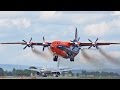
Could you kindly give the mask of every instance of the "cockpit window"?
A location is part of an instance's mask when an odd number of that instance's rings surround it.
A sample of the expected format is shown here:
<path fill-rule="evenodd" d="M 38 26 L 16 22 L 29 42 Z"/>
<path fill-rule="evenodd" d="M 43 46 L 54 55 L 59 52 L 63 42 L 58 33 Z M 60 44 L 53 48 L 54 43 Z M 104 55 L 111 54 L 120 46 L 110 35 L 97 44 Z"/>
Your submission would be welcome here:
<path fill-rule="evenodd" d="M 76 51 L 76 52 L 80 50 L 78 49 L 80 48 L 76 47 L 71 46 L 70 48 L 72 51 Z"/>

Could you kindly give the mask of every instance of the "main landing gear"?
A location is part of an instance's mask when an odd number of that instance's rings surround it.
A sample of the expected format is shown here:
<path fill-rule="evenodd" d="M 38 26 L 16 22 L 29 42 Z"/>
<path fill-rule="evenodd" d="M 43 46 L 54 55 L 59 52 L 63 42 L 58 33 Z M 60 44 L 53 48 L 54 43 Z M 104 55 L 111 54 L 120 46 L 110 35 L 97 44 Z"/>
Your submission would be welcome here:
<path fill-rule="evenodd" d="M 54 56 L 53 61 L 57 61 L 56 62 L 58 61 L 58 56 Z M 74 62 L 74 57 L 70 57 L 70 61 L 73 62 Z"/>
<path fill-rule="evenodd" d="M 74 62 L 74 57 L 72 57 L 71 56 L 70 61 Z"/>
<path fill-rule="evenodd" d="M 54 56 L 53 61 L 58 61 L 58 56 Z"/>

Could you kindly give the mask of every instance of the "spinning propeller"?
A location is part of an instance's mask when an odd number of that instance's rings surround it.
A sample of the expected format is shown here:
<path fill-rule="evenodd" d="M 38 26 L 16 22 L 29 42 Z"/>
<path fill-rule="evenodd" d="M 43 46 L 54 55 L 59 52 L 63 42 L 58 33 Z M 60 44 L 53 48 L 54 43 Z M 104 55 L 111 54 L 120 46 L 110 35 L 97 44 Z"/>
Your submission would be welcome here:
<path fill-rule="evenodd" d="M 37 44 L 30 41 L 32 41 L 32 37 L 29 42 L 28 42 L 24 40 L 21 41 L 25 42 L 25 46 L 26 45 L 23 49 L 27 49 L 25 48 L 29 47 L 33 48 L 33 45 L 37 45 L 38 44 L 43 46 L 42 52 L 43 51 L 44 51 L 45 48 L 49 46 L 49 43 L 47 42 L 45 42 L 45 38 L 43 36 L 43 43 L 37 43 Z"/>
<path fill-rule="evenodd" d="M 46 43 L 45 40 L 44 35 L 43 37 L 43 50 L 42 48 L 43 52 L 47 46 L 48 47 L 49 46 L 47 41 Z"/>
<path fill-rule="evenodd" d="M 92 47 L 97 47 L 95 48 L 99 49 L 97 44 L 98 38 L 97 38 L 95 42 L 94 42 L 89 39 L 88 40 L 93 44 L 87 49 L 90 49 Z"/>
<path fill-rule="evenodd" d="M 27 49 L 25 48 L 29 47 L 33 48 L 32 44 L 31 40 L 32 42 L 32 37 L 29 42 L 28 42 L 24 40 L 21 40 L 26 43 L 26 46 L 22 49 Z"/>

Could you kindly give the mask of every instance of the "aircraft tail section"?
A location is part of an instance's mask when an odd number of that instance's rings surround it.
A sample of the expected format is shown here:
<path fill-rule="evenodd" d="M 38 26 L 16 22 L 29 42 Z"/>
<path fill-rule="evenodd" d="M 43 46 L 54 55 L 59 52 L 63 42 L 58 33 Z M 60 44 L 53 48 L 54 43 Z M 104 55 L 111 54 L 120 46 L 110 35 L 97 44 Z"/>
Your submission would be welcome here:
<path fill-rule="evenodd" d="M 75 33 L 75 37 L 73 41 L 70 42 L 78 42 L 80 38 L 80 36 L 78 39 L 78 32 L 76 27 Z"/>
<path fill-rule="evenodd" d="M 75 41 L 77 41 L 78 37 L 77 29 L 76 27 L 75 34 Z"/>

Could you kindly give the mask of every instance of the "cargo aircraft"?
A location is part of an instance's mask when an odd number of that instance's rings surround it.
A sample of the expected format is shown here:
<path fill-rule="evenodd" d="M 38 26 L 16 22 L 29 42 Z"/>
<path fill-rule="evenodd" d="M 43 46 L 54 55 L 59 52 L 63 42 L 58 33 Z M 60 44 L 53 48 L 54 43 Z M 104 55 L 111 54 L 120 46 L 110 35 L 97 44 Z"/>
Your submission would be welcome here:
<path fill-rule="evenodd" d="M 94 48 L 99 49 L 99 45 L 100 46 L 115 44 L 120 44 L 120 43 L 104 42 L 96 42 L 98 41 L 98 37 L 95 42 L 94 42 L 89 39 L 88 38 L 89 42 L 85 43 L 86 42 L 82 42 L 78 41 L 80 40 L 80 37 L 78 37 L 77 27 L 75 31 L 75 36 L 74 40 L 66 41 L 62 41 L 58 40 L 50 42 L 46 42 L 44 37 L 43 36 L 43 40 L 42 44 L 41 42 L 32 42 L 32 37 L 29 42 L 28 42 L 24 40 L 21 40 L 24 42 L 16 42 L 4 43 L 0 43 L 1 44 L 13 44 L 20 45 L 18 44 L 23 45 L 24 45 L 26 46 L 22 49 L 26 49 L 26 47 L 31 47 L 34 51 L 34 46 L 43 46 L 42 52 L 43 51 L 44 51 L 46 47 L 49 47 L 53 54 L 53 61 L 58 61 L 58 58 L 59 56 L 65 58 L 65 59 L 69 59 L 70 61 L 74 61 L 75 56 L 78 55 L 78 54 L 82 48 L 83 46 L 87 46 L 88 48 L 86 49 L 91 49 L 91 47 L 96 47 Z"/>

